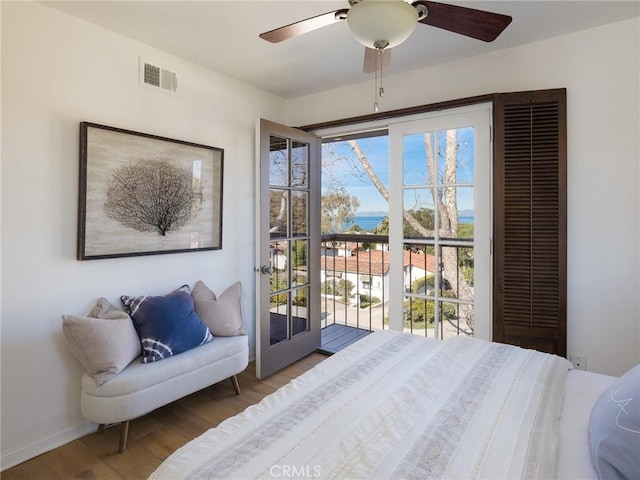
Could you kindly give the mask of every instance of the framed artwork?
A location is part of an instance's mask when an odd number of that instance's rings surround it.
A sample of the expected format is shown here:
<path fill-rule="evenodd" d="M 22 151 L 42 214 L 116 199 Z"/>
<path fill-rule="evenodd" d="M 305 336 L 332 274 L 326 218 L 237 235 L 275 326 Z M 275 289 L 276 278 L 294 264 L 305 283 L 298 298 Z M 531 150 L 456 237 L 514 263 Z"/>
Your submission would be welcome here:
<path fill-rule="evenodd" d="M 223 149 L 85 122 L 80 122 L 80 178 L 77 258 L 84 260 L 222 249 L 222 211 Z"/>

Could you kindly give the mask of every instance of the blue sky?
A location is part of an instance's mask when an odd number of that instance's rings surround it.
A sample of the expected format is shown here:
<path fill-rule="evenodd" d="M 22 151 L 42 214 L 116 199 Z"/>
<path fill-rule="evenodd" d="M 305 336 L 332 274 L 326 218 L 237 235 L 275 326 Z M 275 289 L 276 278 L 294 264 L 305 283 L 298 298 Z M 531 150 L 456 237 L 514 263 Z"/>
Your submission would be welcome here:
<path fill-rule="evenodd" d="M 336 156 L 341 158 L 332 165 L 332 173 L 345 188 L 349 194 L 358 198 L 360 202 L 359 212 L 388 212 L 388 202 L 382 197 L 360 165 L 351 148 L 344 142 L 335 142 L 330 147 Z M 381 181 L 388 189 L 388 136 L 359 139 L 358 144 Z M 325 168 L 323 166 L 323 191 L 326 184 Z"/>
<path fill-rule="evenodd" d="M 388 212 L 388 204 L 375 187 L 346 142 L 334 142 L 328 147 L 334 154 L 335 162 L 326 161 L 332 157 L 327 154 L 327 145 L 323 146 L 323 192 L 328 179 L 327 172 L 329 163 L 332 174 L 349 194 L 358 198 L 361 203 L 357 213 L 378 212 Z M 404 145 L 405 158 L 404 163 L 405 184 L 426 184 L 426 159 L 422 134 L 405 136 Z M 359 139 L 358 144 L 382 183 L 388 188 L 388 136 Z M 473 182 L 473 130 L 468 128 L 458 130 L 458 182 Z M 458 210 L 473 209 L 473 189 L 469 187 L 458 187 Z M 405 208 L 412 208 L 406 204 L 415 202 L 408 197 L 426 198 L 414 189 L 405 193 Z M 440 140 L 444 141 L 443 134 Z"/>

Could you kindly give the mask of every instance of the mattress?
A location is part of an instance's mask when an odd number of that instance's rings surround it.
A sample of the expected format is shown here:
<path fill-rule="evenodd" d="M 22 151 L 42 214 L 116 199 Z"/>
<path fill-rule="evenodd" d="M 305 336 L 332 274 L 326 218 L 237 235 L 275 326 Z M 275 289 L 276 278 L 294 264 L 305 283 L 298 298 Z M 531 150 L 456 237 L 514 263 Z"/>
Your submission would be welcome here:
<path fill-rule="evenodd" d="M 560 420 L 560 431 L 559 454 L 556 478 L 564 480 L 588 480 L 597 478 L 592 459 L 589 442 L 589 420 L 592 407 L 599 396 L 606 389 L 615 381 L 616 377 L 608 376 L 580 370 L 570 370 L 567 375 L 562 413 Z"/>
<path fill-rule="evenodd" d="M 562 408 L 565 378 L 570 365 L 566 359 L 516 347 L 465 337 L 456 337 L 442 341 L 396 332 L 380 331 L 366 337 L 350 347 L 326 360 L 253 406 L 206 432 L 171 455 L 152 475 L 152 479 L 275 478 L 378 479 L 397 478 L 552 478 L 556 470 L 558 455 L 558 417 Z"/>

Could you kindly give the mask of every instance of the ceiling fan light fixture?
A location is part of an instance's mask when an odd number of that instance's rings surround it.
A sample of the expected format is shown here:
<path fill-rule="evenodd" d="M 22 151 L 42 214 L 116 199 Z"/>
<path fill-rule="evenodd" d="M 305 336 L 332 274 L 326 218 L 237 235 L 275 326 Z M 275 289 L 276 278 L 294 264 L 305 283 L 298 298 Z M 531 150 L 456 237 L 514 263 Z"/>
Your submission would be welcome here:
<path fill-rule="evenodd" d="M 351 7 L 347 14 L 347 23 L 351 32 L 358 42 L 369 48 L 376 48 L 376 42 L 385 42 L 389 45 L 385 48 L 391 48 L 400 44 L 408 38 L 416 27 L 418 19 L 418 12 L 412 5 L 402 0 L 362 0 Z"/>

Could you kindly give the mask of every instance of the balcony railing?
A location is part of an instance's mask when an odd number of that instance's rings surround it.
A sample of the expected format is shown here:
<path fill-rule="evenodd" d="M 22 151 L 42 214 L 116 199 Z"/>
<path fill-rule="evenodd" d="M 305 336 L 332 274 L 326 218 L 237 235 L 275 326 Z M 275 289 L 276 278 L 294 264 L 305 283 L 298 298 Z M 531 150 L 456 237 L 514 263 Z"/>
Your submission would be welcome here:
<path fill-rule="evenodd" d="M 366 330 L 388 329 L 388 302 L 390 289 L 389 272 L 391 268 L 388 235 L 332 234 L 322 236 L 321 249 L 321 327 L 325 328 L 336 324 Z M 403 264 L 392 268 L 402 268 L 404 281 L 404 331 L 435 337 L 444 338 L 454 335 L 473 335 L 473 309 L 472 286 L 465 291 L 472 296 L 461 295 L 459 285 L 469 285 L 463 278 L 461 255 L 472 258 L 472 249 L 467 245 L 451 245 L 442 248 L 454 249 L 456 267 L 454 273 L 449 270 L 450 279 L 444 278 L 442 263 L 436 264 L 436 258 L 440 259 L 442 255 L 432 255 L 423 243 L 403 252 Z"/>
<path fill-rule="evenodd" d="M 386 324 L 388 296 L 389 289 L 388 280 L 389 267 L 388 236 L 383 235 L 332 234 L 322 236 L 321 249 L 321 319 L 323 328 L 335 324 L 339 324 L 369 330 L 388 328 Z"/>

